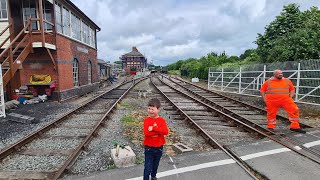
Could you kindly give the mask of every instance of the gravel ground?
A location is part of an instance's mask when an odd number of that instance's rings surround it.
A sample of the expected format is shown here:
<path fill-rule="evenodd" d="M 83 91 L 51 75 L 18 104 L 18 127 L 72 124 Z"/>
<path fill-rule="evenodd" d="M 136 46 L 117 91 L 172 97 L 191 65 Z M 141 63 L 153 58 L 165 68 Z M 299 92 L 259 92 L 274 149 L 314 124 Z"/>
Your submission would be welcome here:
<path fill-rule="evenodd" d="M 33 170 L 46 171 L 56 169 L 61 166 L 61 164 L 68 158 L 65 156 L 35 156 L 19 155 L 15 155 L 3 160 L 3 163 L 0 164 L 0 170 Z"/>
<path fill-rule="evenodd" d="M 47 134 L 53 136 L 67 136 L 72 134 L 74 136 L 79 136 L 88 135 L 90 131 L 90 129 L 83 129 L 67 128 L 55 128 L 50 130 L 45 134 Z"/>
<path fill-rule="evenodd" d="M 91 172 L 116 168 L 111 157 L 111 151 L 114 147 L 115 142 L 128 145 L 132 148 L 136 155 L 136 164 L 141 164 L 144 160 L 144 152 L 142 142 L 144 137 L 142 128 L 143 124 L 143 120 L 147 115 L 147 102 L 153 97 L 158 97 L 164 104 L 163 100 L 152 85 L 148 79 L 135 86 L 131 92 L 122 101 L 117 109 L 107 122 L 105 127 L 100 129 L 99 136 L 90 143 L 87 151 L 83 152 L 74 165 L 71 170 L 71 174 L 88 174 Z M 182 121 L 171 119 L 170 112 L 163 109 L 160 110 L 160 116 L 164 117 L 167 121 L 168 126 L 170 130 L 170 134 L 166 137 L 165 154 L 166 155 L 174 156 L 175 154 L 170 145 L 177 142 L 183 143 L 197 151 L 212 150 L 212 147 L 207 144 L 202 137 L 199 137 L 197 133 Z M 127 123 L 123 119 L 127 117 L 133 117 L 136 121 Z M 140 92 L 147 92 L 146 98 L 140 97 L 136 98 L 138 94 L 144 94 Z"/>
<path fill-rule="evenodd" d="M 49 101 L 42 103 L 26 105 L 21 105 L 15 110 L 6 111 L 7 114 L 12 112 L 28 116 L 35 117 L 38 123 L 32 124 L 24 124 L 10 121 L 10 115 L 5 118 L 0 118 L 0 150 L 5 148 L 30 134 L 36 130 L 42 127 L 56 119 L 60 117 L 65 113 L 80 106 L 83 103 L 87 101 L 91 98 L 104 91 L 116 85 L 115 83 L 111 86 L 105 86 L 101 88 L 96 92 L 93 92 L 76 99 L 73 99 L 66 102 L 61 103 L 57 102 Z M 122 82 L 125 79 L 120 78 L 118 83 Z"/>
<path fill-rule="evenodd" d="M 11 121 L 9 116 L 0 119 L 0 150 L 16 142 L 20 139 L 30 134 L 36 130 L 44 126 L 54 120 L 60 117 L 65 113 L 70 110 L 75 108 L 79 106 L 69 103 L 47 102 L 43 103 L 27 105 L 19 105 L 19 108 L 13 111 L 9 111 L 16 113 L 33 117 L 37 118 L 39 121 L 39 123 L 33 124 L 24 124 Z"/>
<path fill-rule="evenodd" d="M 36 141 L 34 141 L 26 146 L 26 149 L 48 149 L 63 150 L 67 150 L 76 149 L 76 148 L 79 144 L 81 141 L 82 140 L 74 139 L 39 139 Z"/>

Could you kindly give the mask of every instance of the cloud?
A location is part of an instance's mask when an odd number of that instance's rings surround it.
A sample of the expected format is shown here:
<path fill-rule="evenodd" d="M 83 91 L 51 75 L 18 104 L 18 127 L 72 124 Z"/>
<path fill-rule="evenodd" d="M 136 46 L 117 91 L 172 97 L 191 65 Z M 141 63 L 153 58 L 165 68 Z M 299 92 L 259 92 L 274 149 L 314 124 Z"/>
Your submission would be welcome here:
<path fill-rule="evenodd" d="M 264 33 L 264 27 L 274 20 L 275 16 L 279 15 L 284 5 L 291 3 L 297 3 L 301 6 L 301 10 L 305 10 L 313 6 L 320 6 L 320 1 L 316 0 L 285 0 L 281 1 L 277 0 L 226 0 L 222 1 L 218 0 L 201 0 L 197 1 L 185 0 L 163 0 L 159 1 L 153 0 L 89 0 L 85 1 L 79 0 L 71 0 L 75 4 L 95 22 L 102 28 L 98 35 L 98 58 L 113 61 L 119 60 L 119 57 L 123 54 L 131 51 L 131 46 L 136 46 L 148 59 L 159 65 L 164 65 L 174 62 L 178 60 L 192 57 L 197 58 L 205 55 L 210 52 L 220 52 L 224 51 L 229 55 L 239 55 L 247 49 L 257 47 L 254 43 L 258 33 Z"/>

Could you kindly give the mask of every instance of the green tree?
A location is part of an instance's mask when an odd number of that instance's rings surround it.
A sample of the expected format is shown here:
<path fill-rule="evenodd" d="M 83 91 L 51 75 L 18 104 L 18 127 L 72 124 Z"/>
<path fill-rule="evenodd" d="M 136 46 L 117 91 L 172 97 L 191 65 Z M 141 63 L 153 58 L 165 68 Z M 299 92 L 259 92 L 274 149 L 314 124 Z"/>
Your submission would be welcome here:
<path fill-rule="evenodd" d="M 257 51 L 258 56 L 260 56 L 262 62 L 287 61 L 291 61 L 304 59 L 319 58 L 320 47 L 319 44 L 319 33 L 318 29 L 320 28 L 320 12 L 317 7 L 312 7 L 311 9 L 304 12 L 300 12 L 298 4 L 289 4 L 288 6 L 284 6 L 283 10 L 280 15 L 276 17 L 276 19 L 267 26 L 264 34 L 258 34 L 256 42 L 258 46 Z"/>

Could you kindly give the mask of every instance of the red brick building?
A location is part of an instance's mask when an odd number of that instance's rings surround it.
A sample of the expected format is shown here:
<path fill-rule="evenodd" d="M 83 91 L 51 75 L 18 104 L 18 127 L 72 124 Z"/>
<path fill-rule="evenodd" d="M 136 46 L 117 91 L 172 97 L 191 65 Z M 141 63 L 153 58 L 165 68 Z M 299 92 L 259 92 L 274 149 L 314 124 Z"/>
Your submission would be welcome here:
<path fill-rule="evenodd" d="M 9 99 L 14 94 L 14 90 L 24 85 L 30 85 L 29 79 L 31 75 L 35 74 L 42 75 L 50 75 L 52 78 L 52 83 L 57 81 L 57 86 L 54 90 L 52 98 L 61 101 L 87 93 L 97 88 L 99 84 L 98 75 L 97 47 L 96 34 L 100 29 L 97 25 L 69 0 L 0 0 L 0 50 L 1 48 L 0 60 L 2 64 L 3 79 L 7 96 Z"/>
<path fill-rule="evenodd" d="M 134 67 L 136 70 L 140 71 L 142 69 L 146 68 L 147 64 L 147 59 L 140 53 L 136 47 L 132 47 L 132 51 L 121 56 L 120 58 L 122 62 L 122 69 L 129 69 Z"/>

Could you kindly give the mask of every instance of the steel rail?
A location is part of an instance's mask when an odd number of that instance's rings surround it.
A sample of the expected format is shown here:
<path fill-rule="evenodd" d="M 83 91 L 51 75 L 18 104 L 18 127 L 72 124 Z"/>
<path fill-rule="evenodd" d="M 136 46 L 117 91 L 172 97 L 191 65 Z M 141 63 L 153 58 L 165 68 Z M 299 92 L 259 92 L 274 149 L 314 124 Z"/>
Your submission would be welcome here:
<path fill-rule="evenodd" d="M 243 164 L 244 162 L 241 160 L 242 159 L 234 154 L 233 155 L 218 142 L 214 139 L 202 128 L 189 116 L 180 108 L 162 91 L 158 88 L 152 80 L 151 81 L 152 83 L 161 94 L 184 116 L 185 116 L 185 119 L 190 121 L 200 132 L 206 136 L 204 138 L 208 140 L 210 144 L 210 145 L 215 146 L 222 150 L 224 152 L 236 162 L 245 172 L 253 178 L 253 179 L 258 180 L 258 178 L 247 169 Z M 174 88 L 162 81 L 158 78 L 160 81 L 161 82 L 172 89 L 176 91 L 176 92 L 186 96 L 189 97 L 189 96 L 181 92 L 180 92 Z M 194 101 L 195 99 L 191 97 Z"/>
<path fill-rule="evenodd" d="M 235 99 L 218 93 L 211 90 L 209 90 L 200 86 L 189 82 L 181 78 L 173 77 L 169 77 L 163 76 L 169 79 L 172 78 L 176 79 L 180 81 L 182 81 L 188 84 L 196 87 L 209 93 L 212 93 L 218 96 L 220 96 L 231 101 L 233 101 L 244 106 L 246 106 L 250 108 L 260 112 L 264 114 L 267 114 L 267 111 L 258 107 L 251 105 L 241 101 Z M 289 122 L 289 119 L 283 116 L 279 115 L 277 115 L 276 118 L 281 120 L 285 122 Z M 302 128 L 312 128 L 311 126 L 301 123 L 300 124 Z"/>
<path fill-rule="evenodd" d="M 170 78 L 166 77 L 167 79 L 181 87 L 185 89 L 189 92 L 195 95 L 200 98 L 205 102 L 208 102 L 213 105 L 220 110 L 227 113 L 232 115 L 234 117 L 245 122 L 247 124 L 253 127 L 257 128 L 261 131 L 263 131 L 268 134 L 278 138 L 278 139 L 282 139 L 284 138 L 293 145 L 296 146 L 298 146 L 306 151 L 307 151 L 319 157 L 320 157 L 320 153 L 319 150 L 312 148 L 308 148 L 302 145 L 298 141 L 291 138 L 285 135 L 278 135 L 278 134 L 263 127 L 242 116 L 237 113 L 233 112 L 232 111 L 205 97 L 196 92 L 195 92 L 180 84 L 173 81 Z M 240 104 L 245 106 L 248 104 L 244 103 L 242 103 Z M 198 88 L 199 87 L 189 83 L 189 84 Z M 218 94 L 214 94 L 219 96 L 221 95 Z M 225 98 L 225 96 L 223 96 L 221 97 Z M 308 125 L 304 125 L 305 127 Z M 177 80 L 181 81 L 180 79 Z M 251 107 L 252 106 L 248 107 L 251 108 Z M 255 107 L 254 110 L 256 110 Z M 286 121 L 289 122 L 289 121 L 290 120 Z"/>
<path fill-rule="evenodd" d="M 59 170 L 49 174 L 50 179 L 58 179 L 65 170 L 65 169 L 69 170 L 72 165 L 80 154 L 82 149 L 86 147 L 96 134 L 97 130 L 102 126 L 104 126 L 104 120 L 108 118 L 110 112 L 112 112 L 118 102 L 128 93 L 131 88 L 141 81 L 146 78 L 142 78 L 140 79 L 132 80 L 123 82 L 109 90 L 91 99 L 80 106 L 69 111 L 63 114 L 63 116 L 55 120 L 22 139 L 10 146 L 1 151 L 0 152 L 0 160 L 1 160 L 15 152 L 19 151 L 20 148 L 30 142 L 39 137 L 46 132 L 52 128 L 56 127 L 70 116 L 77 112 L 77 111 L 86 107 L 90 104 L 93 103 L 101 97 L 118 88 L 129 83 L 133 83 L 116 101 L 105 114 L 102 119 L 98 122 L 86 137 L 72 154 L 68 156 L 68 158 Z"/>
<path fill-rule="evenodd" d="M 82 142 L 74 151 L 68 158 L 68 159 L 64 164 L 55 174 L 52 179 L 55 180 L 59 178 L 66 170 L 69 171 L 72 166 L 75 162 L 82 151 L 84 149 L 85 149 L 94 137 L 97 133 L 100 128 L 104 126 L 105 121 L 109 118 L 110 113 L 116 108 L 116 106 L 136 84 L 143 80 L 144 79 L 136 81 L 134 80 L 132 81 L 132 85 L 117 99 L 110 108 L 105 114 L 94 127 L 84 140 Z"/>
<path fill-rule="evenodd" d="M 222 113 L 232 118 L 230 119 L 238 124 L 242 124 L 239 126 L 245 126 L 253 131 L 278 143 L 301 155 L 319 164 L 320 164 L 320 157 L 318 152 L 314 151 L 303 146 L 299 146 L 293 142 L 285 142 L 282 139 L 284 138 L 282 136 L 280 136 L 273 132 L 264 128 L 257 124 L 252 122 L 241 116 L 227 109 L 222 107 L 222 109 L 228 113 L 232 114 L 233 115 L 229 115 L 220 110 L 216 109 L 216 108 L 190 96 L 184 93 L 187 96 L 194 99 L 200 103 L 201 103 L 207 106 L 211 109 L 219 113 L 219 114 Z M 205 98 L 204 99 L 209 102 L 211 103 L 209 104 L 217 104 L 212 101 Z M 289 141 L 288 137 L 285 137 L 287 141 Z M 203 99 L 204 98 L 200 94 L 200 98 L 201 98 Z M 168 84 L 168 86 L 174 87 Z M 166 84 L 168 83 L 163 82 Z M 292 141 L 294 140 L 289 139 Z M 244 122 L 241 121 L 246 121 Z"/>
<path fill-rule="evenodd" d="M 319 150 L 316 149 L 311 147 L 308 148 L 302 145 L 297 141 L 285 135 L 279 135 L 275 132 L 269 130 L 263 127 L 236 113 L 231 111 L 228 109 L 203 96 L 198 93 L 193 91 L 182 85 L 173 81 L 170 78 L 166 77 L 168 79 L 172 82 L 185 89 L 189 92 L 192 93 L 200 98 L 204 101 L 210 102 L 212 104 L 220 110 L 229 114 L 230 114 L 236 118 L 242 120 L 250 125 L 250 126 L 259 128 L 260 130 L 265 131 L 265 132 L 278 138 L 278 139 L 282 139 L 285 138 L 286 140 L 287 141 L 296 146 L 298 146 L 306 151 L 307 151 L 315 155 L 320 157 L 320 153 Z M 202 88 L 190 83 L 188 84 L 198 88 Z M 306 127 L 310 127 L 310 126 L 300 123 L 300 125 Z M 249 104 L 243 103 L 240 104 L 245 106 Z M 230 98 L 222 95 L 221 96 L 224 98 L 226 97 L 227 99 Z M 219 96 L 221 94 L 214 94 Z M 209 92 L 210 94 L 210 91 L 206 91 L 204 92 Z M 177 80 L 181 81 L 180 79 Z M 286 121 L 289 122 L 289 121 L 290 120 Z M 251 107 L 248 108 L 252 107 L 249 105 Z"/>
<path fill-rule="evenodd" d="M 50 123 L 41 128 L 37 130 L 33 133 L 29 135 L 10 146 L 0 151 L 0 160 L 1 160 L 9 155 L 14 152 L 18 150 L 18 149 L 26 144 L 39 136 L 40 136 L 45 132 L 52 128 L 53 127 L 55 127 L 61 122 L 78 110 L 79 110 L 85 107 L 89 104 L 93 102 L 102 96 L 117 88 L 122 85 L 124 84 L 122 83 L 115 87 L 98 96 L 97 96 L 89 101 L 88 101 L 82 105 L 74 109 L 67 111 L 69 112 L 64 113 L 62 117 L 58 118 Z"/>

